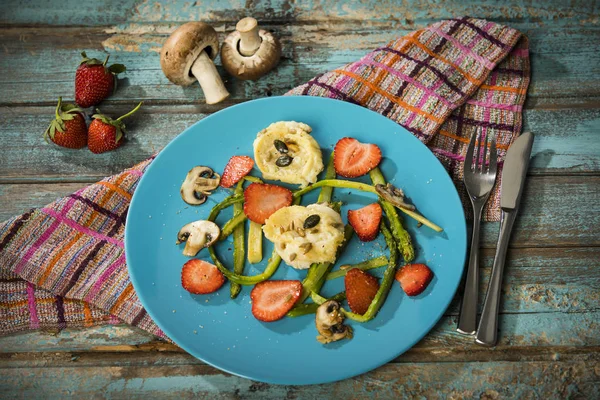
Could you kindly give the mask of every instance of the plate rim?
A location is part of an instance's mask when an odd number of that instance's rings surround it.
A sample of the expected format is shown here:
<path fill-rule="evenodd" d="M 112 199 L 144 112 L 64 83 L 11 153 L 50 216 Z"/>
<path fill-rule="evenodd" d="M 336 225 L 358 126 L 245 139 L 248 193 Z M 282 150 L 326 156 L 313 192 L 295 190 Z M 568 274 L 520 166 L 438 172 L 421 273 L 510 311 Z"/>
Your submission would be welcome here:
<path fill-rule="evenodd" d="M 135 205 L 140 199 L 138 188 L 142 185 L 156 163 L 166 150 L 197 125 L 216 116 L 222 112 L 242 107 L 250 103 L 275 101 L 316 101 L 342 103 L 346 106 L 363 110 L 372 113 L 378 118 L 383 118 L 390 122 L 395 123 L 401 134 L 406 136 L 408 140 L 414 140 L 430 152 L 434 159 L 439 165 L 452 184 L 452 193 L 461 204 L 460 211 L 461 230 L 465 233 L 463 250 L 461 256 L 460 276 L 448 299 L 441 309 L 440 313 L 434 318 L 422 335 L 418 336 L 399 352 L 371 365 L 367 365 L 358 373 L 303 383 L 290 380 L 274 379 L 246 375 L 218 365 L 206 360 L 186 345 L 176 342 L 169 333 L 170 329 L 159 322 L 154 313 L 147 305 L 143 295 L 137 288 L 141 287 L 132 268 L 130 261 L 130 241 L 131 231 L 130 224 L 125 224 L 124 243 L 127 269 L 130 280 L 136 294 L 141 304 L 155 324 L 161 329 L 164 334 L 178 346 L 192 356 L 211 366 L 227 373 L 247 379 L 273 384 L 294 385 L 306 385 L 323 384 L 340 381 L 364 374 L 386 364 L 403 354 L 428 335 L 441 319 L 455 297 L 464 273 L 468 244 L 468 236 L 465 212 L 456 186 L 449 173 L 432 151 L 422 142 L 405 128 L 394 121 L 366 107 L 338 99 L 324 97 L 292 95 L 293 96 L 274 96 L 250 100 L 224 108 L 197 121 L 185 129 L 166 144 L 154 158 L 138 182 L 129 206 L 128 215 L 135 209 Z"/>

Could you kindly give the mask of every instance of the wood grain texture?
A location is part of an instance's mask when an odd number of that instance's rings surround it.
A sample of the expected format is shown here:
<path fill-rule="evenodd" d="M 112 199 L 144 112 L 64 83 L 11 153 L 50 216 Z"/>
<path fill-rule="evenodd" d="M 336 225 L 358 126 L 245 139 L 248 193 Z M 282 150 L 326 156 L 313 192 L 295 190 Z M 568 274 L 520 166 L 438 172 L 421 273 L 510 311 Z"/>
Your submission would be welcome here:
<path fill-rule="evenodd" d="M 521 347 L 534 346 L 571 347 L 600 346 L 600 337 L 596 334 L 600 327 L 600 311 L 570 312 L 541 313 L 501 314 L 500 322 L 499 346 Z M 124 326 L 105 326 L 81 330 L 69 329 L 52 336 L 41 332 L 31 332 L 12 335 L 0 338 L 0 351 L 8 353 L 33 351 L 38 352 L 56 351 L 60 352 L 71 351 L 126 351 L 173 350 L 174 345 L 162 342 L 158 345 L 151 345 L 156 342 L 155 337 L 139 329 L 123 325 Z M 473 348 L 474 343 L 472 338 L 456 333 L 456 316 L 448 315 L 440 320 L 436 326 L 417 346 L 427 348 L 435 352 L 447 352 L 460 351 Z"/>
<path fill-rule="evenodd" d="M 141 398 L 154 397 L 180 399 L 185 398 L 233 399 L 248 398 L 273 399 L 295 398 L 310 399 L 358 399 L 367 398 L 382 399 L 423 397 L 432 399 L 443 398 L 518 398 L 522 399 L 545 398 L 599 398 L 598 381 L 600 377 L 600 363 L 596 361 L 582 361 L 570 362 L 552 361 L 538 362 L 506 362 L 463 363 L 459 362 L 445 363 L 443 369 L 434 364 L 423 363 L 389 364 L 359 377 L 330 384 L 300 387 L 264 384 L 225 374 L 206 365 L 164 366 L 133 366 L 83 367 L 76 366 L 47 368 L 14 368 L 2 370 L 4 378 L 0 383 L 0 395 L 14 394 L 13 387 L 20 387 L 19 396 L 26 397 L 34 396 L 44 390 L 45 398 L 63 398 L 74 393 L 83 398 Z"/>
<path fill-rule="evenodd" d="M 524 202 L 512 240 L 503 289 L 499 345 L 492 349 L 473 345 L 473 340 L 455 333 L 458 298 L 454 300 L 442 320 L 419 344 L 390 363 L 362 376 L 329 385 L 301 387 L 267 385 L 224 374 L 167 343 L 128 326 L 108 326 L 54 333 L 32 332 L 0 338 L 0 397 L 46 398 L 262 398 L 468 398 L 600 398 L 600 223 L 598 209 L 600 186 L 600 0 L 494 1 L 367 0 L 340 2 L 332 0 L 206 1 L 102 0 L 87 2 L 69 0 L 38 2 L 4 0 L 0 12 L 0 182 L 0 220 L 48 202 L 147 158 L 196 121 L 225 107 L 260 97 L 278 95 L 326 70 L 351 62 L 391 39 L 441 19 L 468 15 L 506 23 L 530 37 L 532 78 L 525 109 L 525 128 L 537 134 Z M 222 104 L 206 106 L 199 87 L 180 88 L 169 83 L 160 70 L 157 53 L 168 35 L 182 22 L 196 20 L 211 22 L 222 38 L 245 15 L 252 15 L 282 40 L 284 51 L 280 67 L 257 82 L 243 82 L 228 78 L 216 60 L 232 97 Z M 129 142 L 117 151 L 97 156 L 86 151 L 60 150 L 43 142 L 41 135 L 51 117 L 57 97 L 72 98 L 74 73 L 81 49 L 98 57 L 110 51 L 111 59 L 129 66 L 116 94 L 102 104 L 102 111 L 120 115 L 142 99 L 146 102 L 140 113 L 129 120 Z M 489 278 L 498 224 L 484 224 L 480 296 Z"/>
<path fill-rule="evenodd" d="M 579 176 L 533 176 L 528 179 L 523 196 L 520 214 L 515 226 L 511 241 L 511 246 L 521 248 L 538 246 L 545 247 L 568 246 L 600 246 L 600 215 L 597 211 L 597 205 L 600 201 L 600 176 Z M 0 184 L 0 220 L 6 219 L 13 215 L 27 211 L 29 208 L 42 206 L 58 197 L 66 195 L 86 185 L 83 183 L 58 184 Z M 481 246 L 485 248 L 494 247 L 497 239 L 499 223 L 485 223 L 482 230 Z M 117 152 L 106 153 L 107 160 Z M 81 166 L 87 168 L 91 167 L 82 160 Z M 53 169 L 52 164 L 47 164 L 44 168 Z M 573 212 L 573 205 L 577 203 L 577 212 Z"/>
<path fill-rule="evenodd" d="M 405 2 L 369 0 L 357 2 L 339 2 L 335 0 L 273 0 L 265 2 L 236 0 L 222 1 L 195 1 L 177 0 L 166 2 L 158 2 L 147 0 L 127 0 L 116 5 L 109 0 L 104 0 L 87 3 L 69 0 L 63 2 L 63 8 L 53 7 L 51 3 L 37 5 L 20 2 L 16 0 L 8 0 L 3 3 L 4 8 L 0 23 L 20 25 L 111 25 L 127 22 L 178 22 L 196 20 L 215 22 L 224 21 L 236 21 L 249 14 L 260 20 L 285 22 L 300 21 L 334 22 L 340 20 L 376 21 L 381 20 L 417 22 L 432 21 L 464 15 L 475 15 L 497 20 L 552 22 L 559 25 L 579 24 L 593 22 L 597 16 L 598 7 L 596 1 L 577 0 L 566 3 L 560 0 L 546 1 L 542 4 L 513 0 L 498 4 L 495 0 L 472 1 L 453 0 L 444 2 L 443 6 L 432 7 L 430 1 L 416 0 Z"/>
<path fill-rule="evenodd" d="M 139 113 L 128 119 L 127 126 L 129 131 L 127 143 L 117 150 L 99 155 L 92 154 L 87 149 L 77 150 L 64 149 L 47 143 L 41 137 L 50 120 L 53 109 L 49 107 L 0 108 L 0 125 L 4 127 L 5 142 L 0 148 L 0 183 L 41 181 L 64 182 L 93 182 L 120 171 L 142 161 L 165 146 L 172 139 L 184 130 L 208 114 L 199 113 L 196 106 L 144 106 Z M 533 110 L 526 113 L 525 129 L 532 130 L 536 135 L 529 172 L 534 175 L 593 173 L 600 173 L 600 134 L 600 109 L 575 109 Z M 129 106 L 106 106 L 102 111 L 115 116 L 125 114 Z M 249 132 L 251 138 L 256 132 Z"/>
<path fill-rule="evenodd" d="M 129 71 L 123 75 L 117 92 L 108 102 L 129 102 L 144 100 L 151 104 L 190 104 L 203 103 L 203 96 L 197 84 L 183 89 L 168 82 L 160 68 L 159 51 L 167 37 L 178 25 L 160 23 L 149 26 L 137 24 L 103 29 L 97 28 L 0 28 L 0 45 L 3 55 L 0 66 L 5 72 L 0 77 L 0 104 L 53 104 L 58 95 L 72 96 L 74 71 L 80 60 L 80 51 L 87 50 L 88 54 L 103 58 L 105 52 L 110 52 L 113 62 L 125 63 Z M 218 58 L 216 62 L 231 96 L 231 101 L 240 101 L 268 95 L 279 95 L 323 72 L 357 60 L 370 51 L 417 28 L 416 26 L 390 27 L 389 23 L 378 23 L 371 26 L 358 26 L 353 21 L 329 25 L 292 23 L 283 25 L 264 25 L 283 41 L 283 58 L 276 70 L 255 82 L 232 79 L 222 70 Z M 532 82 L 528 92 L 530 107 L 549 98 L 566 100 L 597 96 L 600 82 L 600 31 L 597 27 L 573 28 L 562 28 L 555 25 L 540 27 L 538 23 L 511 24 L 522 31 L 531 39 Z M 232 24 L 216 25 L 222 37 L 234 28 Z M 31 59 L 44 59 L 44 63 L 32 63 Z"/>

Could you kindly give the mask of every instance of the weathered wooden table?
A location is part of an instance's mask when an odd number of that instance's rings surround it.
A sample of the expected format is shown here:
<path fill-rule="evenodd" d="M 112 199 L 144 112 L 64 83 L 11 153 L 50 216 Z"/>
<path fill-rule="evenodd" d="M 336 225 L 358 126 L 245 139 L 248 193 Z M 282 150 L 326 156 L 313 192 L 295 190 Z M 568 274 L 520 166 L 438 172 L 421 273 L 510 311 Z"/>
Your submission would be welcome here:
<path fill-rule="evenodd" d="M 142 0 L 52 1 L 47 2 L 4 0 L 0 12 L 0 220 L 44 204 L 142 160 L 160 148 L 187 127 L 207 115 L 235 103 L 266 96 L 277 95 L 323 71 L 354 60 L 392 38 L 440 19 L 468 15 L 505 22 L 527 34 L 531 41 L 533 77 L 525 112 L 526 128 L 537 134 L 524 202 L 512 240 L 504 288 L 499 346 L 490 350 L 455 332 L 458 301 L 454 302 L 436 328 L 414 348 L 391 363 L 365 375 L 333 384 L 307 387 L 273 386 L 227 375 L 191 357 L 173 345 L 162 343 L 139 330 L 120 325 L 58 333 L 34 332 L 0 338 L 0 397 L 123 397 L 294 398 L 429 397 L 600 398 L 600 2 L 589 0 L 559 1 L 464 2 L 388 1 L 366 0 L 346 3 L 334 1 L 171 1 L 163 3 Z M 227 81 L 232 97 L 223 104 L 205 106 L 198 87 L 180 88 L 169 83 L 160 70 L 158 52 L 167 35 L 182 22 L 192 20 L 209 21 L 220 33 L 232 30 L 239 18 L 251 14 L 283 40 L 284 57 L 278 69 L 257 82 Z M 95 156 L 86 150 L 68 152 L 46 144 L 41 138 L 59 95 L 72 99 L 74 74 L 82 49 L 97 57 L 109 51 L 114 61 L 126 64 L 129 70 L 116 95 L 103 103 L 102 110 L 116 115 L 144 99 L 144 107 L 129 123 L 130 141 L 117 151 Z M 481 293 L 487 284 L 499 224 L 484 224 Z"/>

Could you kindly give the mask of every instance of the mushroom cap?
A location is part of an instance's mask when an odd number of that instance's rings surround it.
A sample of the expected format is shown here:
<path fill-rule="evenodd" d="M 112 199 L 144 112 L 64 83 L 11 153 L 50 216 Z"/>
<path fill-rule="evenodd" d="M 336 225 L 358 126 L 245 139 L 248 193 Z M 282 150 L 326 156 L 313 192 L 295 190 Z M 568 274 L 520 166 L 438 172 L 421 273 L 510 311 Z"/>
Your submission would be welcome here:
<path fill-rule="evenodd" d="M 257 79 L 271 70 L 278 64 L 281 56 L 281 46 L 279 41 L 269 32 L 262 29 L 258 32 L 262 42 L 258 50 L 251 56 L 243 56 L 238 49 L 238 44 L 242 36 L 238 30 L 234 31 L 227 36 L 221 48 L 221 61 L 227 72 L 233 76 L 243 80 L 253 80 Z"/>
<path fill-rule="evenodd" d="M 164 44 L 162 48 L 160 61 L 163 72 L 168 79 L 175 84 L 183 86 L 191 85 L 197 80 L 190 72 L 192 65 L 203 50 L 205 50 L 208 56 L 214 60 L 218 54 L 219 44 L 216 31 L 210 25 L 200 22 L 189 22 L 182 25 L 174 31 Z"/>
<path fill-rule="evenodd" d="M 317 336 L 317 340 L 322 343 L 325 344 L 346 338 L 351 339 L 353 332 L 351 327 L 343 324 L 345 317 L 340 308 L 340 304 L 334 300 L 329 300 L 318 307 L 315 318 L 316 326 L 319 336 Z"/>
<path fill-rule="evenodd" d="M 379 184 L 375 185 L 376 192 L 385 200 L 391 203 L 397 207 L 413 211 L 417 208 L 413 205 L 405 203 L 404 196 L 405 196 L 403 191 L 389 183 L 386 185 Z"/>
<path fill-rule="evenodd" d="M 202 249 L 210 246 L 219 239 L 220 231 L 219 227 L 213 222 L 205 220 L 198 220 L 184 225 L 177 234 L 177 244 L 184 242 L 186 243 L 183 253 L 184 256 L 193 257 Z"/>
<path fill-rule="evenodd" d="M 183 200 L 190 205 L 199 205 L 204 203 L 211 191 L 217 188 L 220 182 L 220 176 L 214 172 L 211 168 L 203 166 L 196 166 L 189 171 L 181 187 L 180 192 Z"/>

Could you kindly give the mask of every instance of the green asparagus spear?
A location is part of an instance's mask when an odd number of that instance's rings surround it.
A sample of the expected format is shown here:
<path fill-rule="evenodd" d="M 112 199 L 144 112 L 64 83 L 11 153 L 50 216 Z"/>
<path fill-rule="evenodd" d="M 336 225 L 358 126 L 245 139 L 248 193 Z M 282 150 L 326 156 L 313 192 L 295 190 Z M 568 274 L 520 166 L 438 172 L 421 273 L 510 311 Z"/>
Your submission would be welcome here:
<path fill-rule="evenodd" d="M 310 295 L 313 302 L 319 305 L 321 305 L 327 301 L 328 299 L 323 297 L 317 293 L 313 291 Z"/>
<path fill-rule="evenodd" d="M 380 203 L 389 220 L 392 233 L 398 244 L 398 247 L 406 263 L 410 262 L 414 259 L 415 255 L 414 249 L 410 235 L 404 228 L 396 211 L 396 208 L 389 202 L 382 199 L 381 198 Z M 374 185 L 380 184 L 385 185 L 385 180 L 381 171 L 377 166 L 376 168 L 370 171 L 369 175 Z"/>
<path fill-rule="evenodd" d="M 309 314 L 314 314 L 320 305 L 316 303 L 311 303 L 307 304 L 298 304 L 291 310 L 285 316 L 292 317 L 297 317 Z M 340 302 L 346 299 L 345 292 L 341 292 L 328 299 L 333 300 Z"/>
<path fill-rule="evenodd" d="M 209 214 L 207 220 L 212 221 L 214 221 L 220 212 L 221 211 L 226 208 L 234 204 L 243 202 L 243 197 L 237 197 L 232 195 L 224 199 L 222 202 L 215 205 Z"/>
<path fill-rule="evenodd" d="M 334 179 L 326 179 L 315 183 L 303 189 L 294 192 L 294 196 L 301 196 L 315 189 L 325 187 L 333 187 L 358 190 L 379 195 L 373 185 L 353 181 Z M 404 208 L 398 208 L 404 213 L 408 215 L 412 218 L 438 232 L 444 231 L 443 229 L 415 211 L 408 210 Z"/>
<path fill-rule="evenodd" d="M 303 292 L 296 304 L 302 304 L 310 294 L 312 291 L 319 292 L 324 282 L 324 278 L 333 266 L 333 263 L 315 263 L 311 265 L 303 282 Z M 333 188 L 329 187 L 323 187 L 318 198 L 318 202 L 331 202 Z M 335 178 L 335 171 L 333 163 L 333 153 L 328 162 L 328 165 L 325 174 L 325 179 L 330 179 Z M 341 250 L 350 239 L 353 232 L 351 227 L 347 226 L 345 233 L 345 239 L 344 241 L 338 250 L 338 256 Z M 341 204 L 337 204 L 333 207 L 339 212 Z"/>
<path fill-rule="evenodd" d="M 388 258 L 383 255 L 357 264 L 341 266 L 339 270 L 330 273 L 325 277 L 326 281 L 336 279 L 345 276 L 350 269 L 357 268 L 366 271 L 373 269 L 379 268 L 388 264 Z"/>
<path fill-rule="evenodd" d="M 333 187 L 323 187 L 320 192 L 318 198 L 317 202 L 319 203 L 326 202 L 330 202 L 332 198 Z M 327 179 L 335 179 L 336 175 L 333 159 L 333 153 L 332 153 L 328 162 L 324 178 Z"/>
<path fill-rule="evenodd" d="M 263 281 L 267 280 L 275 273 L 279 266 L 281 259 L 277 253 L 273 251 L 272 255 L 268 262 L 267 266 L 262 273 L 252 276 L 246 276 L 234 273 L 225 267 L 218 258 L 214 250 L 214 246 L 207 248 L 214 264 L 224 275 L 228 279 L 232 282 L 242 285 L 254 285 Z"/>
<path fill-rule="evenodd" d="M 216 266 L 231 282 L 243 285 L 253 285 L 268 279 L 276 272 L 280 263 L 281 259 L 274 249 L 274 251 L 263 273 L 253 276 L 246 276 L 234 273 L 226 268 L 224 266 L 218 258 L 215 251 L 214 246 L 210 246 L 208 250 L 213 262 Z M 208 220 L 213 221 L 216 219 L 220 211 L 230 205 L 243 201 L 243 198 L 239 199 L 234 196 L 231 196 L 220 203 L 214 206 L 209 215 Z"/>
<path fill-rule="evenodd" d="M 263 238 L 262 225 L 253 221 L 250 221 L 248 233 L 248 261 L 252 264 L 259 263 L 262 259 L 262 244 Z"/>
<path fill-rule="evenodd" d="M 392 234 L 383 220 L 380 225 L 381 229 L 386 241 L 387 245 L 390 250 L 390 254 L 388 266 L 385 271 L 380 287 L 364 315 L 361 315 L 341 309 L 347 317 L 358 322 L 367 322 L 374 318 L 383 304 L 384 303 L 394 279 L 398 254 L 397 247 Z"/>
<path fill-rule="evenodd" d="M 302 304 L 310 294 L 313 291 L 318 293 L 325 282 L 325 278 L 333 266 L 333 263 L 316 263 L 311 265 L 305 278 L 302 283 L 303 287 L 303 291 L 297 303 L 298 304 Z M 344 234 L 345 238 L 343 242 L 338 249 L 337 254 L 339 256 L 351 238 L 354 232 L 350 225 L 346 225 Z"/>
<path fill-rule="evenodd" d="M 244 180 L 254 183 L 263 183 L 262 179 L 250 175 L 246 175 L 244 178 Z"/>
<path fill-rule="evenodd" d="M 243 273 L 245 261 L 245 228 L 244 223 L 237 225 L 233 231 L 233 272 L 240 275 Z M 231 282 L 230 287 L 230 297 L 233 299 L 237 297 L 241 291 L 241 287 L 238 283 Z M 238 196 L 243 196 L 243 186 L 244 180 L 240 180 L 233 195 Z M 239 213 L 243 213 L 243 203 L 235 203 L 233 207 L 234 214 Z"/>
<path fill-rule="evenodd" d="M 238 212 L 233 214 L 235 215 L 229 220 L 225 223 L 221 230 L 221 234 L 220 235 L 219 240 L 225 240 L 228 236 L 232 234 L 235 228 L 239 225 L 245 222 L 247 218 L 243 211 Z M 243 202 L 243 197 L 242 200 Z"/>
<path fill-rule="evenodd" d="M 294 197 L 303 195 L 317 188 L 330 187 L 350 189 L 354 189 L 372 193 L 377 195 L 377 192 L 374 186 L 367 184 L 354 181 L 336 179 L 330 178 L 332 179 L 325 179 L 317 182 L 295 192 L 294 193 Z"/>

